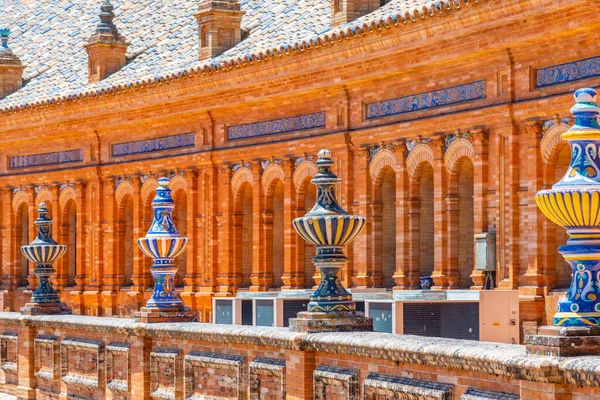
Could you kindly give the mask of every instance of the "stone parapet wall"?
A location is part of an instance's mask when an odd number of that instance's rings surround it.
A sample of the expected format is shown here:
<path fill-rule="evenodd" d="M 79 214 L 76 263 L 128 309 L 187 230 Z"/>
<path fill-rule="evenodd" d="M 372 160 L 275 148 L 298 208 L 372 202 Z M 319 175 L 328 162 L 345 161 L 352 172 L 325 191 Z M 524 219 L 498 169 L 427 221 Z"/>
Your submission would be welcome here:
<path fill-rule="evenodd" d="M 374 399 L 513 399 L 600 399 L 600 357 L 559 358 L 546 356 L 527 355 L 523 346 L 375 333 L 340 333 L 304 334 L 282 329 L 195 323 L 143 324 L 124 319 L 75 316 L 22 316 L 16 313 L 0 313 L 0 391 L 14 394 L 23 399 L 43 398 L 144 399 L 224 398 L 229 399 Z"/>

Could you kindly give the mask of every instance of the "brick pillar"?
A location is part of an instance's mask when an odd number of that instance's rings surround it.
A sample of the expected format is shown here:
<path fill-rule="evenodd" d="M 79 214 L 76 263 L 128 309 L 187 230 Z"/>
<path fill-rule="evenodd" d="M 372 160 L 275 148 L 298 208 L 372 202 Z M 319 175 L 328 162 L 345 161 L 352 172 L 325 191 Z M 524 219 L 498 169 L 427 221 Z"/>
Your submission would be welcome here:
<path fill-rule="evenodd" d="M 458 191 L 454 193 L 448 193 L 445 199 L 447 225 L 448 229 L 446 234 L 448 239 L 447 256 L 448 268 L 446 272 L 448 279 L 448 289 L 457 289 L 459 285 L 459 267 L 458 263 L 459 251 L 459 196 Z"/>
<path fill-rule="evenodd" d="M 150 369 L 150 354 L 152 350 L 152 339 L 144 336 L 137 336 L 131 339 L 131 398 L 136 399 L 149 399 L 150 397 L 151 378 Z"/>
<path fill-rule="evenodd" d="M 86 205 L 86 184 L 82 182 L 78 182 L 73 186 L 76 193 L 75 204 L 76 202 L 76 229 L 77 236 L 76 247 L 76 258 L 75 291 L 85 291 L 86 279 L 89 275 L 90 264 L 86 264 L 85 254 L 89 248 L 85 248 L 90 244 L 87 241 L 89 233 L 84 231 L 84 224 L 88 224 Z"/>
<path fill-rule="evenodd" d="M 503 208 L 500 212 L 499 216 L 503 221 L 499 230 L 503 235 L 497 242 L 505 247 L 500 250 L 500 260 L 499 265 L 501 273 L 500 280 L 497 287 L 504 289 L 516 289 L 518 284 L 518 275 L 520 271 L 520 256 L 519 252 L 520 228 L 518 196 L 519 182 L 519 137 L 516 133 L 512 124 L 499 134 L 504 138 L 500 142 L 504 156 L 498 157 L 504 160 L 500 167 L 501 172 L 504 176 L 499 183 L 499 192 L 503 192 L 502 198 Z"/>
<path fill-rule="evenodd" d="M 354 173 L 353 198 L 355 206 L 352 207 L 352 213 L 358 215 L 366 217 L 366 223 L 364 231 L 356 238 L 352 244 L 353 276 L 352 280 L 354 287 L 372 287 L 373 282 L 368 270 L 371 256 L 373 251 L 370 247 L 369 239 L 373 233 L 373 226 L 372 215 L 370 204 L 370 196 L 372 184 L 369 171 L 369 167 L 370 155 L 368 150 L 356 150 L 354 154 Z"/>
<path fill-rule="evenodd" d="M 526 137 L 524 141 L 527 145 L 527 172 L 528 191 L 527 218 L 522 218 L 521 229 L 527 232 L 527 246 L 528 262 L 526 274 L 520 278 L 520 293 L 524 295 L 539 295 L 543 294 L 556 285 L 556 272 L 554 265 L 549 266 L 544 263 L 544 227 L 546 219 L 538 208 L 535 201 L 535 194 L 542 189 L 543 181 L 543 162 L 540 147 L 540 143 L 542 132 L 542 125 L 540 121 L 527 121 L 524 126 Z"/>
<path fill-rule="evenodd" d="M 195 290 L 193 282 L 197 279 L 199 272 L 198 270 L 200 266 L 196 263 L 198 242 L 197 240 L 193 240 L 197 231 L 196 227 L 195 218 L 197 214 L 198 194 L 198 175 L 196 171 L 190 170 L 183 173 L 188 185 L 186 198 L 187 202 L 187 218 L 185 222 L 184 221 L 178 222 L 187 224 L 186 228 L 187 236 L 191 239 L 186 251 L 187 265 L 186 275 L 184 278 L 185 292 L 192 292 Z"/>
<path fill-rule="evenodd" d="M 31 243 L 37 235 L 37 229 L 33 223 L 37 218 L 37 208 L 35 204 L 35 190 L 33 186 L 29 186 L 26 190 L 28 201 L 28 236 L 26 242 Z M 34 291 L 37 287 L 38 279 L 33 272 L 35 268 L 35 264 L 29 261 L 28 276 L 28 285 L 27 287 L 28 291 Z"/>
<path fill-rule="evenodd" d="M 132 180 L 133 189 L 133 233 L 134 241 L 141 237 L 145 236 L 142 225 L 143 211 L 144 204 L 141 195 L 141 188 L 142 184 L 141 179 L 137 178 Z M 147 285 L 145 277 L 145 263 L 143 258 L 145 256 L 136 244 L 133 250 L 133 267 L 132 286 L 131 291 L 134 292 L 144 293 Z"/>
<path fill-rule="evenodd" d="M 407 149 L 405 143 L 401 143 L 391 148 L 396 156 L 395 172 L 396 174 L 396 265 L 396 271 L 394 278 L 396 285 L 395 289 L 413 289 L 418 287 L 419 283 L 418 276 L 410 274 L 410 247 L 411 243 L 409 218 L 410 208 L 409 178 L 406 166 Z"/>
<path fill-rule="evenodd" d="M 448 260 L 447 259 L 447 222 L 445 198 L 447 191 L 447 174 L 444 161 L 445 141 L 443 138 L 436 138 L 429 142 L 434 154 L 433 171 L 434 201 L 434 221 L 435 243 L 431 243 L 434 250 L 434 270 L 432 276 L 435 289 L 447 289 L 449 286 L 449 279 L 447 271 Z"/>
<path fill-rule="evenodd" d="M 113 178 L 105 178 L 102 182 L 101 198 L 106 199 L 101 202 L 102 211 L 102 216 L 100 248 L 101 261 L 104 273 L 100 281 L 102 284 L 102 304 L 101 315 L 106 316 L 112 316 L 117 315 L 116 293 L 119 289 L 124 277 L 119 272 L 118 264 L 119 260 L 119 239 L 122 237 L 118 234 L 125 228 L 123 223 L 118 224 L 116 220 L 117 216 L 115 193 L 115 182 Z"/>
<path fill-rule="evenodd" d="M 1 252 L 0 254 L 2 279 L 0 283 L 4 296 L 4 307 L 12 309 L 13 305 L 14 293 L 18 284 L 18 278 L 14 261 L 16 256 L 14 252 L 15 247 L 14 238 L 15 215 L 12 206 L 12 188 L 2 188 L 0 191 L 0 245 Z"/>
<path fill-rule="evenodd" d="M 31 326 L 24 325 L 24 326 L 19 327 L 18 336 L 18 361 L 18 382 L 17 393 L 18 399 L 35 399 L 36 397 L 35 387 L 36 387 L 34 347 L 34 342 L 36 335 L 36 328 Z"/>
<path fill-rule="evenodd" d="M 267 234 L 267 223 L 266 219 L 270 219 L 264 211 L 265 207 L 266 194 L 264 193 L 261 180 L 261 164 L 257 162 L 252 165 L 251 169 L 253 176 L 253 247 L 253 260 L 251 278 L 252 285 L 250 291 L 265 291 L 272 286 L 273 280 L 272 274 L 267 269 L 267 256 L 270 252 L 269 245 L 266 240 Z"/>
<path fill-rule="evenodd" d="M 488 176 L 488 136 L 487 131 L 480 129 L 471 132 L 471 137 L 474 148 L 474 158 L 473 162 L 474 168 L 474 234 L 489 232 L 487 204 Z M 482 290 L 484 286 L 486 275 L 484 272 L 474 270 L 471 276 L 473 283 L 472 289 Z"/>
<path fill-rule="evenodd" d="M 234 278 L 237 269 L 241 270 L 241 265 L 238 265 L 236 254 L 235 238 L 236 220 L 234 215 L 235 207 L 233 195 L 231 188 L 231 170 L 227 164 L 218 169 L 218 180 L 217 184 L 218 200 L 218 212 L 216 216 L 217 232 L 218 259 L 217 280 L 219 287 L 219 292 L 226 293 L 234 293 L 236 286 Z"/>
<path fill-rule="evenodd" d="M 313 373 L 317 366 L 314 352 L 308 351 L 286 350 L 286 400 L 313 400 Z"/>
<path fill-rule="evenodd" d="M 284 266 L 284 270 L 282 279 L 283 283 L 282 289 L 295 289 L 304 287 L 305 276 L 304 275 L 304 265 L 300 266 L 299 260 L 303 259 L 298 253 L 304 250 L 304 247 L 300 245 L 299 240 L 301 240 L 292 225 L 293 219 L 298 218 L 298 195 L 293 181 L 294 163 L 294 159 L 289 159 L 283 162 L 282 166 L 284 170 Z"/>

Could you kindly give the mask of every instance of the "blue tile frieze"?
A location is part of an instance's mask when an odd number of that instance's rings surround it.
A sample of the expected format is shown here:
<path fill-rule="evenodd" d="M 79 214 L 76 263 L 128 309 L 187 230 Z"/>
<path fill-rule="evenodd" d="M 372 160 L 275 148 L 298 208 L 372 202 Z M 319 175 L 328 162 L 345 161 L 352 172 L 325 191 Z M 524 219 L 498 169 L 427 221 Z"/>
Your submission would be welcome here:
<path fill-rule="evenodd" d="M 72 150 L 40 154 L 20 156 L 10 157 L 9 162 L 9 169 L 15 169 L 40 166 L 58 164 L 77 162 L 83 161 L 83 152 L 80 148 L 75 150 Z"/>
<path fill-rule="evenodd" d="M 536 70 L 536 87 L 543 87 L 561 83 L 569 82 L 592 77 L 600 76 L 600 56 L 563 64 L 551 66 L 539 69 Z"/>
<path fill-rule="evenodd" d="M 161 137 L 152 139 L 129 142 L 120 143 L 112 145 L 112 156 L 114 157 L 128 155 L 132 155 L 144 153 L 148 153 L 171 149 L 191 147 L 195 146 L 195 137 L 194 133 L 185 133 L 181 134 Z"/>
<path fill-rule="evenodd" d="M 486 82 L 483 80 L 473 82 L 444 89 L 392 99 L 368 104 L 367 105 L 366 119 L 372 119 L 402 114 L 422 110 L 486 98 Z"/>
<path fill-rule="evenodd" d="M 326 126 L 326 111 L 285 118 L 240 125 L 232 126 L 228 127 L 228 139 L 232 140 L 256 137 L 268 135 L 312 129 L 318 128 L 322 128 Z"/>

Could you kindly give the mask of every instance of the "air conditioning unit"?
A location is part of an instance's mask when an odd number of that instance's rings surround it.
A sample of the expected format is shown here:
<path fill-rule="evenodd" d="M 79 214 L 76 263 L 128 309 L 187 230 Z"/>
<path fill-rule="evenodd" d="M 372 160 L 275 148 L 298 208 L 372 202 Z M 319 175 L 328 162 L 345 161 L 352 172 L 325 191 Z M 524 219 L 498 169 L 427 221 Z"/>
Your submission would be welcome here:
<path fill-rule="evenodd" d="M 489 233 L 474 234 L 475 246 L 475 266 L 478 271 L 496 271 L 496 250 L 495 233 Z"/>

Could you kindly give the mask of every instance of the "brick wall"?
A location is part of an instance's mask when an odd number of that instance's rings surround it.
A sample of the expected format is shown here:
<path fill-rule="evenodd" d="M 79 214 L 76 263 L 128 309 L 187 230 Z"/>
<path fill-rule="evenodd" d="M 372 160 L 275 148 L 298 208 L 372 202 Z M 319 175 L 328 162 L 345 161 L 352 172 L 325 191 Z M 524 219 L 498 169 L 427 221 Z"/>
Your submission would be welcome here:
<path fill-rule="evenodd" d="M 122 319 L 67 316 L 24 317 L 13 312 L 0 315 L 0 341 L 2 369 L 0 373 L 0 391 L 24 398 L 50 399 L 83 397 L 95 399 L 116 398 L 148 399 L 157 397 L 181 399 L 193 396 L 215 396 L 240 399 L 281 399 L 285 392 L 287 399 L 317 399 L 432 398 L 459 399 L 467 392 L 478 391 L 490 398 L 534 400 L 543 399 L 600 399 L 600 381 L 595 373 L 599 361 L 588 357 L 570 358 L 567 363 L 555 357 L 526 354 L 524 346 L 480 343 L 469 341 L 401 336 L 377 333 L 328 333 L 316 335 L 297 333 L 281 328 L 229 326 L 196 323 L 172 324 L 141 324 Z"/>

